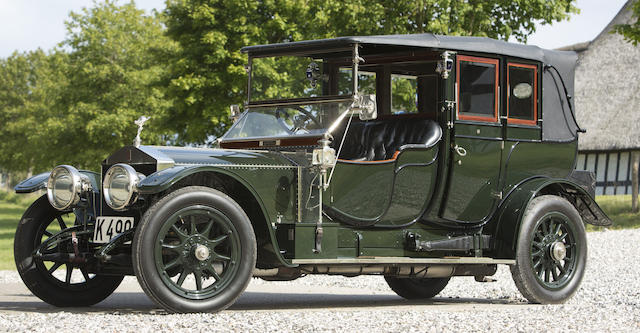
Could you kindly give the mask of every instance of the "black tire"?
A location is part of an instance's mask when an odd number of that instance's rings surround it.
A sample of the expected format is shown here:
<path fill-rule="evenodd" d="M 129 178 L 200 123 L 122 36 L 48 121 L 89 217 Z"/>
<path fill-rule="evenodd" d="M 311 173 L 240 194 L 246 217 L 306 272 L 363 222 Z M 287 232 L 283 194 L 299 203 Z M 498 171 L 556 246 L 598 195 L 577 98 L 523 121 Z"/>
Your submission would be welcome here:
<path fill-rule="evenodd" d="M 256 260 L 256 239 L 250 220 L 242 209 L 233 199 L 221 192 L 207 187 L 191 186 L 179 189 L 167 195 L 154 204 L 144 215 L 136 231 L 132 245 L 134 271 L 141 286 L 147 295 L 160 306 L 171 312 L 209 312 L 220 311 L 230 306 L 246 288 L 251 279 Z M 196 284 L 195 288 L 183 287 L 187 277 L 191 276 Z M 197 249 L 202 246 L 207 247 L 205 259 L 199 258 Z M 208 278 L 213 279 L 213 283 L 205 287 Z"/>
<path fill-rule="evenodd" d="M 385 279 L 390 288 L 398 295 L 406 299 L 411 300 L 429 299 L 434 297 L 440 293 L 447 285 L 450 280 L 450 277 L 442 278 L 402 278 L 387 276 L 385 276 Z"/>
<path fill-rule="evenodd" d="M 551 195 L 544 195 L 533 199 L 525 212 L 520 229 L 516 251 L 516 264 L 510 266 L 513 279 L 518 289 L 527 300 L 533 303 L 549 304 L 565 302 L 577 291 L 583 278 L 586 267 L 587 251 L 587 243 L 585 230 L 581 217 L 573 205 L 563 198 Z M 559 247 L 558 251 L 554 252 L 554 246 Z"/>
<path fill-rule="evenodd" d="M 49 203 L 45 195 L 36 200 L 23 215 L 17 227 L 14 242 L 14 257 L 17 269 L 24 283 L 33 294 L 45 302 L 58 307 L 80 307 L 93 305 L 103 300 L 113 293 L 122 280 L 123 276 L 90 275 L 82 265 L 69 264 L 63 264 L 67 270 L 71 269 L 72 275 L 74 271 L 82 271 L 84 282 L 74 283 L 66 275 L 63 281 L 48 271 L 53 267 L 47 268 L 42 260 L 33 257 L 34 250 L 40 245 L 49 232 L 45 230 L 53 223 L 59 224 L 58 217 L 71 212 L 60 212 L 53 208 Z"/>

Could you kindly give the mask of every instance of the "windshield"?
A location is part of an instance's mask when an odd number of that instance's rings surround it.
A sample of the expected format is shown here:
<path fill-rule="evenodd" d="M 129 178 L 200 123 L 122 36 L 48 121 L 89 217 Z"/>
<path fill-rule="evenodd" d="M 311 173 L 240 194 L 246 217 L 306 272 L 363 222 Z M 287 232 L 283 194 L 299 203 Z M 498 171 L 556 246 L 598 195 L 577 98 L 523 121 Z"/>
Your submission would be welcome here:
<path fill-rule="evenodd" d="M 301 135 L 320 135 L 326 132 L 330 126 L 340 113 L 345 112 L 352 103 L 351 99 L 340 102 L 334 102 L 300 105 L 279 105 L 273 106 L 253 107 L 247 110 L 234 124 L 224 136 L 224 139 L 232 139 L 266 137 L 281 137 Z"/>
<path fill-rule="evenodd" d="M 273 57 L 251 58 L 250 102 L 272 100 L 312 98 L 327 96 L 344 96 L 353 94 L 352 66 L 351 60 L 343 56 L 342 58 L 334 57 L 280 56 Z M 364 88 L 368 87 L 367 82 L 375 82 L 375 73 L 359 73 L 358 80 Z M 374 90 L 376 86 L 372 86 L 370 90 Z"/>

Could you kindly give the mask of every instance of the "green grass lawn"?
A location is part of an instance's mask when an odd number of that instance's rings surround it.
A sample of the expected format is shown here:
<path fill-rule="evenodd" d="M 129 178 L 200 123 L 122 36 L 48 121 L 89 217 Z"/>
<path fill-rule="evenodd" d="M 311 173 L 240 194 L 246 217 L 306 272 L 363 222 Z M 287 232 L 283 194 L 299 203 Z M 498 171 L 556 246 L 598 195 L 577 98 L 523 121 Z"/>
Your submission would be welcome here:
<path fill-rule="evenodd" d="M 615 196 L 609 195 L 611 196 L 597 196 L 596 201 L 612 220 L 614 225 L 607 229 L 617 229 L 640 228 L 640 213 L 631 213 L 631 195 L 619 195 Z M 588 224 L 587 230 L 590 231 L 603 229 L 601 227 L 596 227 Z"/>
<path fill-rule="evenodd" d="M 13 244 L 15 229 L 22 215 L 26 209 L 37 197 L 36 195 L 18 195 L 4 191 L 0 191 L 0 270 L 15 270 L 15 265 L 13 257 Z"/>
<path fill-rule="evenodd" d="M 13 257 L 13 243 L 15 228 L 22 215 L 26 209 L 37 197 L 37 195 L 18 195 L 0 191 L 0 270 L 11 270 L 15 269 Z M 614 222 L 612 229 L 636 228 L 640 227 L 640 213 L 631 213 L 631 195 L 620 195 L 618 196 L 598 196 L 596 200 Z M 590 231 L 599 230 L 602 228 L 588 225 L 587 230 Z"/>

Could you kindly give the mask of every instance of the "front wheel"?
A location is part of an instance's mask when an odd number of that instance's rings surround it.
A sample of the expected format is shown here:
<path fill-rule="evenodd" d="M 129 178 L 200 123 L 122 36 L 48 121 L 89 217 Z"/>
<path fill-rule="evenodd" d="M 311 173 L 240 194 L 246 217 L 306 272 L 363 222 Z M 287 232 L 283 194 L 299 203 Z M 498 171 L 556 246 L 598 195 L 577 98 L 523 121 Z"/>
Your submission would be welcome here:
<path fill-rule="evenodd" d="M 74 246 L 70 237 L 63 238 L 43 250 L 41 256 L 35 256 L 34 251 L 50 237 L 74 225 L 75 218 L 70 210 L 63 212 L 55 210 L 49 203 L 46 196 L 42 196 L 32 204 L 24 214 L 17 227 L 14 242 L 14 258 L 18 272 L 24 283 L 35 296 L 52 305 L 62 307 L 76 307 L 93 305 L 105 299 L 118 287 L 124 276 L 109 276 L 93 274 L 84 263 L 74 262 L 68 259 L 74 254 Z M 80 240 L 81 246 L 84 241 Z"/>
<path fill-rule="evenodd" d="M 520 230 L 516 252 L 516 264 L 510 267 L 513 279 L 518 289 L 526 299 L 533 303 L 551 304 L 564 302 L 578 290 L 586 268 L 587 244 L 585 229 L 580 216 L 576 209 L 565 199 L 557 196 L 545 195 L 533 199 L 525 212 Z"/>
<path fill-rule="evenodd" d="M 256 260 L 256 242 L 254 232 L 249 219 L 240 206 L 232 199 L 223 193 L 206 187 L 192 186 L 177 190 L 158 201 L 145 213 L 136 232 L 133 242 L 133 257 L 134 271 L 142 288 L 149 297 L 162 307 L 172 312 L 209 312 L 222 310 L 233 304 L 246 287 L 251 279 Z"/>

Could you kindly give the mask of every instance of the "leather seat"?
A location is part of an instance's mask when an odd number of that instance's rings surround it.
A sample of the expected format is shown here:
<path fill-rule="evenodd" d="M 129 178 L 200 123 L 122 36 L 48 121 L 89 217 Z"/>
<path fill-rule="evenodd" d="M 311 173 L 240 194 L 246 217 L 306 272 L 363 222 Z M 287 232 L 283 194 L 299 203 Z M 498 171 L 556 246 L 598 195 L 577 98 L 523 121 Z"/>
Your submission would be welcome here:
<path fill-rule="evenodd" d="M 352 121 L 339 158 L 344 160 L 361 161 L 378 161 L 394 159 L 397 152 L 407 145 L 417 145 L 425 147 L 429 147 L 438 142 L 442 134 L 440 126 L 434 120 L 412 117 L 395 116 L 382 119 L 367 121 Z M 344 129 L 339 133 L 335 133 L 334 148 L 338 149 L 343 135 Z"/>

